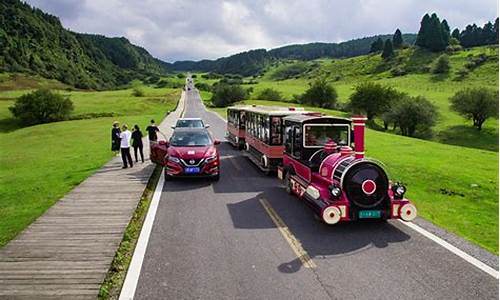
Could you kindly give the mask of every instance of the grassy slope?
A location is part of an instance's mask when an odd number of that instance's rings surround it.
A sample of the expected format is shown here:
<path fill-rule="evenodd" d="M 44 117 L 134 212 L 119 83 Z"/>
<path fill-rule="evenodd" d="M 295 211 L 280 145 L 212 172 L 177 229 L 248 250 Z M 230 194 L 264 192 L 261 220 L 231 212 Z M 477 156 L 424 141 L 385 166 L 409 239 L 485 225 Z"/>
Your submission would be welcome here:
<path fill-rule="evenodd" d="M 434 129 L 436 133 L 433 140 L 449 144 L 498 151 L 498 120 L 491 119 L 485 122 L 483 131 L 479 132 L 471 127 L 471 121 L 466 120 L 449 109 L 449 98 L 457 91 L 465 87 L 476 87 L 493 89 L 498 90 L 498 47 L 478 47 L 470 50 L 458 52 L 450 56 L 451 72 L 446 76 L 437 77 L 428 73 L 411 73 L 405 76 L 393 77 L 390 72 L 389 67 L 397 65 L 412 68 L 419 66 L 431 65 L 439 54 L 435 54 L 407 49 L 400 52 L 398 58 L 393 60 L 388 67 L 383 64 L 379 55 L 369 55 L 346 59 L 328 60 L 324 59 L 315 61 L 320 67 L 302 75 L 298 78 L 280 81 L 271 80 L 273 72 L 282 66 L 273 67 L 260 79 L 258 85 L 249 85 L 254 87 L 253 98 L 262 90 L 269 87 L 279 90 L 287 99 L 291 99 L 292 95 L 301 93 L 308 87 L 308 82 L 318 76 L 326 74 L 336 88 L 339 95 L 339 102 L 346 102 L 353 91 L 354 86 L 363 81 L 371 80 L 394 87 L 398 90 L 414 95 L 423 95 L 436 104 L 441 115 L 439 122 Z M 489 55 L 489 60 L 469 74 L 464 81 L 455 81 L 455 72 L 463 67 L 469 55 L 477 56 L 482 53 Z"/>
<path fill-rule="evenodd" d="M 372 157 L 384 162 L 392 179 L 404 182 L 408 188 L 408 197 L 415 202 L 421 216 L 441 227 L 456 233 L 498 255 L 498 236 L 499 232 L 498 205 L 498 153 L 450 145 L 400 136 L 368 129 L 366 136 L 366 148 L 367 156 Z M 246 100 L 244 104 L 275 105 L 290 106 L 290 103 L 258 100 Z M 346 115 L 337 111 L 306 107 L 304 108 L 334 115 Z M 225 108 L 211 108 L 225 118 Z M 210 93 L 202 93 L 203 100 L 208 104 Z"/>
<path fill-rule="evenodd" d="M 0 142 L 2 149 L 0 156 L 0 195 L 0 246 L 5 244 L 52 205 L 66 193 L 99 168 L 113 156 L 110 150 L 110 132 L 111 124 L 115 119 L 130 126 L 138 123 L 143 129 L 150 118 L 162 119 L 166 113 L 174 108 L 179 96 L 179 90 L 165 89 L 156 89 L 144 87 L 145 97 L 131 97 L 131 89 L 125 90 L 101 92 L 70 92 L 62 91 L 63 94 L 70 94 L 75 106 L 75 115 L 90 112 L 113 112 L 119 116 L 111 118 L 103 118 L 60 122 L 16 129 L 16 125 L 9 119 L 10 115 L 6 108 L 13 102 L 5 98 L 27 92 L 25 91 L 0 92 Z M 8 127 L 8 131 L 2 130 Z"/>

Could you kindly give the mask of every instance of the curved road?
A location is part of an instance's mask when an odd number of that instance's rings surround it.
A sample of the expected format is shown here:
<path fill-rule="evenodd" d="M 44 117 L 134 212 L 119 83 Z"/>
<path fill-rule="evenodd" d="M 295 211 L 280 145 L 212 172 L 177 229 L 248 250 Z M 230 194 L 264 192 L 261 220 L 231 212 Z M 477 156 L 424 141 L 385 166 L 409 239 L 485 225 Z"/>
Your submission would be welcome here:
<path fill-rule="evenodd" d="M 397 221 L 385 223 L 351 223 L 329 226 L 315 220 L 311 212 L 302 202 L 286 193 L 276 178 L 265 176 L 228 144 L 220 144 L 221 161 L 221 177 L 219 183 L 203 180 L 187 181 L 177 180 L 165 183 L 143 264 L 135 296 L 136 299 L 429 299 L 498 299 L 498 280 L 489 275 L 430 240 Z M 224 140 L 225 122 L 214 114 L 205 110 L 197 91 L 188 91 L 187 95 L 185 117 L 200 117 L 210 124 L 212 133 L 219 139 Z M 263 205 L 263 198 L 282 220 L 314 263 L 305 267 L 275 224 Z"/>

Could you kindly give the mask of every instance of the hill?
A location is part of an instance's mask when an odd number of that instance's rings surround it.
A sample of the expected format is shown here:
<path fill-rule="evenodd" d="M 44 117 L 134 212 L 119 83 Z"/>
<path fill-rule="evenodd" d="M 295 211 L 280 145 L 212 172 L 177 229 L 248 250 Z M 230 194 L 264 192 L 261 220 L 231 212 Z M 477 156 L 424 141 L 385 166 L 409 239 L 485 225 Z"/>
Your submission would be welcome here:
<path fill-rule="evenodd" d="M 22 2 L 18 0 L 0 0 L 0 72 L 21 72 L 35 74 L 51 79 L 55 79 L 78 88 L 89 89 L 99 89 L 110 88 L 127 83 L 135 78 L 142 78 L 151 73 L 162 74 L 167 71 L 168 64 L 154 58 L 143 48 L 133 45 L 125 38 L 108 38 L 100 35 L 82 34 L 72 32 L 63 28 L 58 18 Z"/>
<path fill-rule="evenodd" d="M 172 69 L 180 71 L 192 71 L 213 72 L 223 74 L 237 74 L 245 76 L 251 76 L 261 74 L 266 68 L 270 62 L 287 59 L 310 60 L 323 57 L 332 58 L 339 58 L 352 57 L 369 53 L 371 44 L 379 38 L 386 39 L 392 38 L 392 35 L 378 35 L 375 36 L 352 40 L 340 43 L 316 43 L 289 45 L 269 50 L 261 49 L 253 50 L 213 60 L 189 61 L 178 61 L 170 65 Z M 416 34 L 405 34 L 403 37 L 405 43 L 412 44 L 416 41 Z"/>
<path fill-rule="evenodd" d="M 471 126 L 472 122 L 465 119 L 449 109 L 449 98 L 462 89 L 468 87 L 476 87 L 494 90 L 498 90 L 498 76 L 499 72 L 498 57 L 498 46 L 481 46 L 450 53 L 449 57 L 451 70 L 448 74 L 435 75 L 429 70 L 441 54 L 411 47 L 407 49 L 398 50 L 395 57 L 389 61 L 384 61 L 379 54 L 372 54 L 343 59 L 319 59 L 306 62 L 298 61 L 282 61 L 274 62 L 262 76 L 249 80 L 245 86 L 254 88 L 250 98 L 257 99 L 261 91 L 267 88 L 272 88 L 280 92 L 286 101 L 292 101 L 295 95 L 303 93 L 308 87 L 308 83 L 319 77 L 326 77 L 329 83 L 335 87 L 339 95 L 339 101 L 341 105 L 347 103 L 354 87 L 361 82 L 371 81 L 392 87 L 399 91 L 407 93 L 413 96 L 424 96 L 436 105 L 440 114 L 438 122 L 434 128 L 434 135 L 430 139 L 444 143 L 495 151 L 498 151 L 498 120 L 489 119 L 481 132 Z"/>

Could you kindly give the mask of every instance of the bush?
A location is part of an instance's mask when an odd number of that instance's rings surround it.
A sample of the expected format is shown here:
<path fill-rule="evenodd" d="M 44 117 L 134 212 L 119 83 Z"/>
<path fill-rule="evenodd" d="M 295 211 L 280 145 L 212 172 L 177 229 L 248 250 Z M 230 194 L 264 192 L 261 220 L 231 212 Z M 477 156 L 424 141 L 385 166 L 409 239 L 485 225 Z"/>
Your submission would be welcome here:
<path fill-rule="evenodd" d="M 280 92 L 271 88 L 267 88 L 263 90 L 257 95 L 257 99 L 275 101 L 282 101 L 283 99 L 283 98 Z"/>
<path fill-rule="evenodd" d="M 454 96 L 450 98 L 451 104 L 451 109 L 468 119 L 473 120 L 473 125 L 480 131 L 484 122 L 491 117 L 498 118 L 498 111 L 499 107 L 498 98 L 498 92 L 493 91 L 480 88 L 469 88 L 457 92 Z"/>
<path fill-rule="evenodd" d="M 392 107 L 389 112 L 384 114 L 384 118 L 386 122 L 393 122 L 399 126 L 402 135 L 413 137 L 417 134 L 422 135 L 430 134 L 432 126 L 434 126 L 438 117 L 437 109 L 432 103 L 422 96 L 413 97 L 405 96 L 401 100 Z"/>
<path fill-rule="evenodd" d="M 197 78 L 197 75 L 196 74 L 192 74 L 191 77 L 193 78 Z"/>
<path fill-rule="evenodd" d="M 396 77 L 397 76 L 403 76 L 407 74 L 407 71 L 404 66 L 397 66 L 392 69 L 391 70 L 391 74 Z"/>
<path fill-rule="evenodd" d="M 49 90 L 38 90 L 19 97 L 16 101 L 13 106 L 9 107 L 9 109 L 16 118 L 20 119 L 21 123 L 25 125 L 32 125 L 66 120 L 74 109 L 72 101 L 67 97 L 54 93 Z"/>
<path fill-rule="evenodd" d="M 198 82 L 194 84 L 196 85 L 195 86 L 198 90 L 203 91 L 211 91 L 211 86 L 209 84 L 202 82 Z"/>
<path fill-rule="evenodd" d="M 185 75 L 182 73 L 178 73 L 180 74 L 177 74 L 177 76 L 180 80 L 181 79 L 185 78 Z"/>
<path fill-rule="evenodd" d="M 308 85 L 310 85 L 309 89 L 305 91 L 305 93 L 300 96 L 300 101 L 301 103 L 323 108 L 334 108 L 338 97 L 338 95 L 335 88 L 327 83 L 326 79 L 322 78 L 324 79 L 319 79 Z"/>
<path fill-rule="evenodd" d="M 145 95 L 143 90 L 137 87 L 135 88 L 134 88 L 132 92 L 132 96 L 137 97 L 143 97 Z"/>
<path fill-rule="evenodd" d="M 271 79 L 276 80 L 283 80 L 293 78 L 298 76 L 302 74 L 307 71 L 308 67 L 306 63 L 302 62 L 301 62 L 289 65 L 284 65 L 277 68 L 271 75 Z"/>
<path fill-rule="evenodd" d="M 448 55 L 444 54 L 440 55 L 437 60 L 432 69 L 432 73 L 437 74 L 445 74 L 449 72 L 450 70 L 450 64 Z"/>
<path fill-rule="evenodd" d="M 380 84 L 371 82 L 364 82 L 355 87 L 355 91 L 350 97 L 349 107 L 353 113 L 362 114 L 366 114 L 368 120 L 373 121 L 374 118 L 389 110 L 391 106 L 401 95 L 400 93 L 390 87 L 386 87 Z"/>
<path fill-rule="evenodd" d="M 246 91 L 239 85 L 231 85 L 224 83 L 218 83 L 213 85 L 213 94 L 211 100 L 212 104 L 216 107 L 225 107 L 239 101 L 243 100 L 247 95 Z"/>

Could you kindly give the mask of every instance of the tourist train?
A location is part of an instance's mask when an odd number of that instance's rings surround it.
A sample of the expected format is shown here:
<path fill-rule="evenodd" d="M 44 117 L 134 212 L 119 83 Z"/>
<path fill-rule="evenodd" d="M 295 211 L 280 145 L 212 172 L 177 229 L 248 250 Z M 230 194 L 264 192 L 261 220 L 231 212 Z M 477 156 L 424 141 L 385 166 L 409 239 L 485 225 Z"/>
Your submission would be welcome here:
<path fill-rule="evenodd" d="M 400 183 L 390 182 L 386 169 L 382 163 L 374 159 L 364 157 L 364 130 L 366 118 L 362 116 L 354 116 L 350 118 L 333 117 L 314 112 L 308 112 L 298 108 L 269 107 L 265 106 L 236 106 L 228 109 L 227 138 L 230 143 L 239 148 L 243 148 L 247 157 L 265 173 L 276 171 L 278 176 L 284 183 L 287 192 L 296 195 L 307 203 L 319 219 L 328 224 L 363 219 L 399 219 L 409 222 L 417 217 L 416 207 L 405 197 L 406 187 Z"/>

